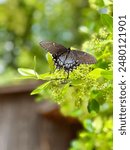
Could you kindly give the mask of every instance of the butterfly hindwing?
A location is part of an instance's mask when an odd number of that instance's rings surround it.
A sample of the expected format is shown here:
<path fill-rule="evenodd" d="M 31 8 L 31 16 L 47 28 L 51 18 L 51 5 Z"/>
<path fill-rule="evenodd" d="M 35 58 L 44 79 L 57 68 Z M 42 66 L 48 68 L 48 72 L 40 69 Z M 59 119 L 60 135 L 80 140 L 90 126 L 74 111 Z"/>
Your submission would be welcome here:
<path fill-rule="evenodd" d="M 76 50 L 72 50 L 74 51 L 70 51 L 73 53 L 75 60 L 78 60 L 76 61 L 80 64 L 95 64 L 96 62 L 96 61 L 95 57 L 90 54 L 87 53 L 82 51 Z"/>

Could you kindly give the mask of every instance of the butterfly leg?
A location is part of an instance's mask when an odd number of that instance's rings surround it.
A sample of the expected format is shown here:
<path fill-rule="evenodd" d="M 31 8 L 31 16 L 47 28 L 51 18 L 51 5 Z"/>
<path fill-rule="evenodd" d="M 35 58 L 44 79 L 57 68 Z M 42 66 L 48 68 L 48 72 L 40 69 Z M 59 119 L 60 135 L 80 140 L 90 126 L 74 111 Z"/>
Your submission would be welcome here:
<path fill-rule="evenodd" d="M 67 70 L 67 80 L 69 77 L 69 70 Z"/>

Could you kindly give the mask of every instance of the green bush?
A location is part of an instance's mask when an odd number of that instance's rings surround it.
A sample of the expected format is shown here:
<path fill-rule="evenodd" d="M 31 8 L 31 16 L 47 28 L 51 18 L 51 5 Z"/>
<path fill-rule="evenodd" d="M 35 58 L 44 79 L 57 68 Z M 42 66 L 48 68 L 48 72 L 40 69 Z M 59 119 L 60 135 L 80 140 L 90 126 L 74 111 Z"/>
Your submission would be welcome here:
<path fill-rule="evenodd" d="M 83 43 L 83 48 L 90 52 L 94 54 L 97 60 L 97 63 L 93 65 L 81 65 L 70 74 L 67 80 L 67 74 L 62 70 L 58 71 L 58 70 L 54 71 L 54 67 L 53 60 L 50 54 L 48 52 L 47 55 L 48 63 L 50 67 L 50 72 L 43 74 L 39 74 L 34 70 L 19 68 L 19 72 L 26 78 L 33 78 L 45 81 L 44 83 L 34 90 L 31 94 L 39 94 L 41 98 L 47 98 L 57 103 L 61 106 L 60 108 L 62 113 L 67 116 L 67 115 L 77 117 L 83 125 L 84 130 L 79 133 L 79 137 L 71 143 L 71 147 L 70 150 L 91 150 L 95 149 L 98 150 L 102 150 L 106 149 L 108 150 L 112 149 L 112 33 L 105 28 L 100 28 L 99 33 L 94 33 L 91 38 L 91 40 Z"/>

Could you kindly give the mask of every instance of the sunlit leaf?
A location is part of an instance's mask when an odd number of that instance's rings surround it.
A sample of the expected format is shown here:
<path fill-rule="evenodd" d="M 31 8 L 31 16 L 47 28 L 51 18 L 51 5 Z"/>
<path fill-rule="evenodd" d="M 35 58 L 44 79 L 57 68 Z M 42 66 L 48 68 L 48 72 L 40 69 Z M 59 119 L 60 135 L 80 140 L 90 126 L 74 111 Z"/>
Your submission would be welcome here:
<path fill-rule="evenodd" d="M 36 72 L 32 69 L 22 68 L 18 68 L 18 72 L 23 76 L 32 76 L 37 77 L 38 76 L 37 72 Z"/>
<path fill-rule="evenodd" d="M 39 94 L 45 89 L 49 86 L 50 82 L 51 81 L 47 82 L 41 85 L 31 92 L 31 95 L 38 94 Z"/>
<path fill-rule="evenodd" d="M 52 55 L 48 52 L 46 55 L 46 56 L 49 66 L 51 72 L 54 72 L 55 68 L 53 59 Z"/>
<path fill-rule="evenodd" d="M 113 78 L 113 72 L 108 70 L 103 70 L 101 73 L 102 76 L 107 79 L 112 80 Z"/>
<path fill-rule="evenodd" d="M 44 80 L 50 80 L 53 76 L 53 74 L 47 73 L 43 73 L 45 74 L 40 74 L 39 77 L 39 79 Z"/>
<path fill-rule="evenodd" d="M 103 70 L 105 69 L 97 68 L 95 69 L 89 73 L 89 76 L 92 77 L 96 79 L 100 77 L 101 77 L 101 72 L 105 71 Z"/>
<path fill-rule="evenodd" d="M 101 130 L 103 125 L 103 121 L 101 117 L 99 116 L 95 118 L 93 122 L 93 126 L 95 129 L 97 133 L 98 131 L 98 134 Z"/>

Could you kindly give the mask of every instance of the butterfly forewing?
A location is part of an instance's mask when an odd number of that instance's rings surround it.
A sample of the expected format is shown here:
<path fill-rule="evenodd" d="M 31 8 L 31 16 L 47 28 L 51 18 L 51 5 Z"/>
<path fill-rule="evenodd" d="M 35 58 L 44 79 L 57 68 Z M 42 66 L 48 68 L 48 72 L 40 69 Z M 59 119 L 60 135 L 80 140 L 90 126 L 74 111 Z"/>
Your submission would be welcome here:
<path fill-rule="evenodd" d="M 68 51 L 68 49 L 61 45 L 54 42 L 47 42 L 41 41 L 40 43 L 41 47 L 42 47 L 47 50 L 53 55 L 61 55 L 63 53 Z"/>

